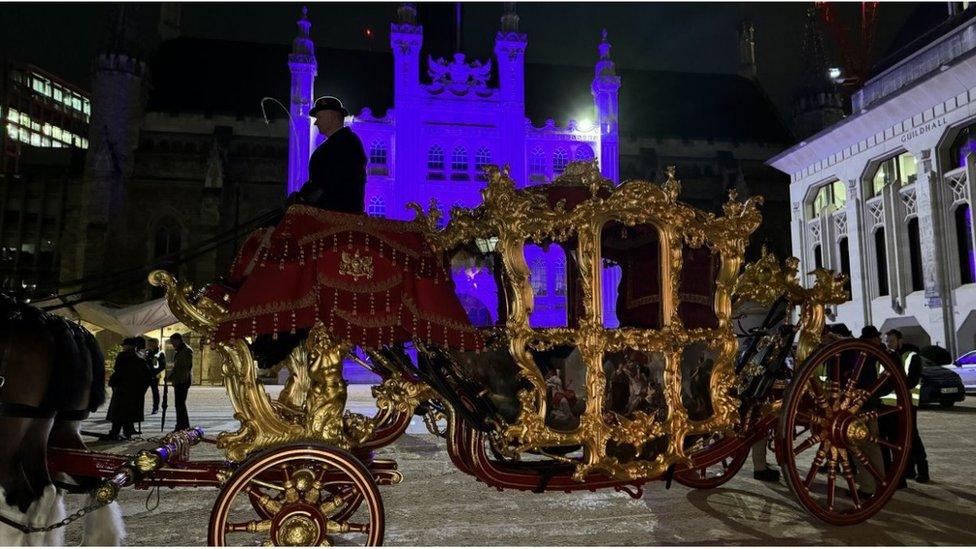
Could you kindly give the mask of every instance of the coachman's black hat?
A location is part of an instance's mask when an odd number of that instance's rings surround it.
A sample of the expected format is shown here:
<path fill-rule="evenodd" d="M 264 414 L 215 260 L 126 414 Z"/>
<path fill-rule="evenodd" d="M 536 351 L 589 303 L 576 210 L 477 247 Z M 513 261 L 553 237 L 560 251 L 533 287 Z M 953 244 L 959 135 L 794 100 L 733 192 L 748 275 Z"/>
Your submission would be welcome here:
<path fill-rule="evenodd" d="M 328 110 L 340 112 L 344 116 L 348 116 L 349 114 L 348 110 L 343 106 L 341 101 L 337 98 L 332 96 L 324 96 L 317 99 L 309 114 L 310 117 L 315 117 L 318 112 Z"/>

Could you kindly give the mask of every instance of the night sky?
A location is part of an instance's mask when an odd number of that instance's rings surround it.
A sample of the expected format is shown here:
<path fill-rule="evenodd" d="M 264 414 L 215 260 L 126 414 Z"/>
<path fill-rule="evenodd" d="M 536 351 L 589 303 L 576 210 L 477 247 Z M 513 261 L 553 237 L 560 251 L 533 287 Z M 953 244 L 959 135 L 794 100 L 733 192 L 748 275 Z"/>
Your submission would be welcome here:
<path fill-rule="evenodd" d="M 806 3 L 517 3 L 522 31 L 528 33 L 528 62 L 593 66 L 601 28 L 608 29 L 614 59 L 621 68 L 735 73 L 737 66 L 736 30 L 739 20 L 753 20 L 756 29 L 760 80 L 785 117 L 789 119 L 789 105 L 800 70 L 798 60 Z M 110 21 L 111 3 L 4 4 L 0 9 L 1 51 L 87 87 L 91 59 L 103 40 Z M 182 28 L 184 35 L 256 42 L 291 43 L 302 3 L 183 3 Z M 309 3 L 312 36 L 317 45 L 346 48 L 388 50 L 389 25 L 396 3 Z M 471 58 L 489 57 L 502 3 L 464 3 L 463 8 L 463 50 Z M 449 56 L 454 46 L 454 3 L 419 4 L 419 20 L 425 27 L 425 47 L 431 47 L 436 55 Z M 898 29 L 905 23 L 915 6 L 907 3 L 882 3 L 879 10 L 874 59 L 890 49 Z M 140 26 L 147 34 L 154 33 L 160 4 L 145 3 L 134 6 Z M 836 5 L 850 24 L 856 24 L 859 2 Z M 366 39 L 364 28 L 373 29 L 373 41 Z"/>

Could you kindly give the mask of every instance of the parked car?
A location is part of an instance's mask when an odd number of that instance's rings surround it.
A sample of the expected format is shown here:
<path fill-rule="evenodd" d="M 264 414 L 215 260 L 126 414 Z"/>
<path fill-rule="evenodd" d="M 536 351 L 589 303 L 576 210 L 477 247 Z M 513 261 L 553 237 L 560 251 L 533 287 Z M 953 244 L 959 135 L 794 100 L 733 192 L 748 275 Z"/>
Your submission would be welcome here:
<path fill-rule="evenodd" d="M 955 403 L 965 399 L 965 389 L 962 379 L 951 362 L 951 356 L 948 351 L 941 347 L 932 345 L 924 347 L 919 353 L 923 364 L 919 394 L 919 406 L 937 404 L 943 407 L 952 407 Z"/>
<path fill-rule="evenodd" d="M 954 362 L 955 367 L 954 371 L 962 378 L 963 384 L 967 393 L 971 393 L 976 392 L 976 350 L 968 352 L 957 358 Z"/>

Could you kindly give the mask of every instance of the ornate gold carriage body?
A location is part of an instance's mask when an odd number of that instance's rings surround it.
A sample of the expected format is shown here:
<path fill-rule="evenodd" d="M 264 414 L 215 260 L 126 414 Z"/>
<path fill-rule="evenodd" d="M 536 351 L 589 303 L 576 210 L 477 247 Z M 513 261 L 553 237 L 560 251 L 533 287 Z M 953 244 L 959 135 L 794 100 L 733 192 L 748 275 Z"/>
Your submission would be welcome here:
<path fill-rule="evenodd" d="M 255 457 L 304 444 L 335 449 L 345 460 L 365 462 L 377 484 L 396 483 L 400 477 L 386 461 L 373 459 L 371 451 L 390 443 L 405 431 L 412 415 L 422 414 L 434 431 L 447 439 L 451 459 L 461 469 L 499 488 L 560 491 L 613 487 L 638 495 L 642 484 L 665 476 L 694 487 L 714 487 L 732 476 L 753 443 L 764 440 L 778 418 L 782 425 L 777 455 L 795 492 L 802 479 L 789 451 L 804 429 L 817 431 L 814 469 L 830 464 L 830 491 L 838 477 L 853 483 L 850 462 L 841 463 L 840 449 L 860 445 L 870 415 L 862 413 L 857 373 L 835 369 L 818 378 L 826 362 L 854 349 L 880 364 L 888 359 L 861 346 L 833 347 L 815 353 L 824 324 L 824 305 L 844 300 L 843 279 L 819 270 L 810 289 L 798 283 L 795 260 L 782 266 L 769 254 L 742 270 L 748 237 L 760 226 L 759 197 L 739 202 L 732 193 L 720 216 L 703 212 L 679 201 L 680 184 L 671 168 L 663 185 L 631 180 L 617 186 L 600 175 L 594 163 L 574 163 L 552 184 L 519 189 L 506 172 L 489 166 L 482 204 L 472 209 L 453 207 L 448 225 L 439 230 L 440 212 L 433 206 L 402 227 L 422 235 L 427 254 L 446 265 L 463 259 L 489 268 L 498 286 L 498 321 L 479 330 L 487 346 L 468 350 L 448 348 L 430 334 L 412 337 L 416 360 L 395 342 L 366 344 L 370 328 L 363 327 L 360 338 L 344 336 L 318 317 L 305 340 L 274 368 L 288 368 L 291 377 L 275 400 L 259 382 L 249 337 L 236 337 L 216 343 L 224 359 L 225 382 L 241 428 L 217 439 L 231 461 L 243 461 L 253 477 Z M 554 246 L 562 251 L 565 264 L 566 324 L 542 328 L 529 325 L 536 299 L 526 248 Z M 194 294 L 190 287 L 157 270 L 150 281 L 165 288 L 173 312 L 192 329 L 213 337 L 227 317 L 232 296 L 219 293 Z M 347 412 L 343 359 L 351 359 L 379 374 L 384 381 L 372 389 L 379 411 L 373 419 Z M 733 318 L 734 303 L 745 299 L 779 307 L 779 316 L 741 349 Z M 798 495 L 807 510 L 837 524 L 861 521 L 875 512 L 892 494 L 879 490 L 877 497 L 844 510 Z M 354 249 L 350 235 L 348 252 L 332 243 L 349 275 L 370 273 L 383 252 Z M 626 375 L 656 388 L 642 393 L 636 405 L 616 403 L 614 383 Z M 575 359 L 582 375 L 577 394 L 560 386 L 552 356 Z M 227 530 L 226 503 L 212 517 L 211 542 L 222 543 Z M 375 487 L 357 496 L 346 494 L 345 510 L 369 501 L 371 513 L 380 503 Z M 280 516 L 282 503 L 258 504 L 271 493 L 249 495 L 259 515 Z M 552 420 L 553 408 L 572 401 L 576 416 L 560 425 Z M 615 284 L 617 326 L 606 319 L 604 299 Z M 704 469 L 735 455 L 738 464 L 709 479 Z M 797 367 L 790 371 L 781 367 L 798 333 Z M 344 231 L 377 236 L 367 219 Z M 745 400 L 756 378 L 777 382 Z M 832 410 L 843 394 L 850 396 L 845 413 Z M 619 267 L 619 282 L 604 279 L 610 265 Z M 369 531 L 368 544 L 382 539 L 382 525 Z M 783 426 L 780 408 L 792 410 L 793 423 Z M 800 308 L 798 324 L 788 318 L 792 305 Z M 900 373 L 886 362 L 893 379 Z"/>

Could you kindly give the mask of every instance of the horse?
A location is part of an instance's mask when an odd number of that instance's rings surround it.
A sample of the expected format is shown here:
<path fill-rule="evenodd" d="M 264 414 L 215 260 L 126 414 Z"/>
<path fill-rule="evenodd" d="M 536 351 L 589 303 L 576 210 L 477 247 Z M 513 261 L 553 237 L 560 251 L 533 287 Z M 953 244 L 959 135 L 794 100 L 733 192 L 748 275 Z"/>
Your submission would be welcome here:
<path fill-rule="evenodd" d="M 0 292 L 0 441 L 0 533 L 0 545 L 63 545 L 63 529 L 26 534 L 7 522 L 33 526 L 46 526 L 64 518 L 63 491 L 57 489 L 47 468 L 47 451 L 49 447 L 88 449 L 81 438 L 80 423 L 105 402 L 105 372 L 104 357 L 93 335 L 79 324 L 23 303 Z M 124 534 L 117 502 L 89 514 L 86 518 L 84 543 L 96 545 L 116 545 Z M 90 486 L 97 479 L 71 479 Z"/>

